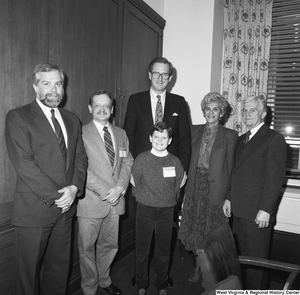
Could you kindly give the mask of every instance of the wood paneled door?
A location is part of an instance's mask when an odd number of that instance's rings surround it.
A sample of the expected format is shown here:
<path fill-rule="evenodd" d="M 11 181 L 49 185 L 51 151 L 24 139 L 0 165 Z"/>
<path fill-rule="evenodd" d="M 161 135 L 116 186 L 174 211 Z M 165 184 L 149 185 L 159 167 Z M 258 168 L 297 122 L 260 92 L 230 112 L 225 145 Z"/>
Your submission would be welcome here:
<path fill-rule="evenodd" d="M 0 295 L 14 294 L 14 230 L 11 224 L 11 216 L 16 175 L 8 158 L 4 137 L 5 119 L 7 112 L 11 109 L 29 103 L 36 98 L 32 86 L 31 74 L 36 64 L 43 62 L 49 62 L 57 64 L 62 67 L 66 75 L 66 82 L 64 107 L 76 113 L 84 124 L 92 119 L 88 111 L 88 101 L 90 94 L 102 87 L 116 96 L 116 111 L 115 124 L 122 127 L 126 110 L 128 96 L 135 92 L 145 90 L 149 85 L 147 74 L 147 66 L 151 59 L 162 54 L 162 38 L 165 21 L 159 16 L 142 0 L 55 0 L 1 0 L 0 22 L 0 97 L 2 104 L 0 111 L 0 159 L 1 163 L 0 176 Z M 134 236 L 134 221 L 135 203 L 130 195 L 127 200 L 127 211 L 120 224 L 120 255 L 124 255 L 133 248 Z M 80 273 L 78 261 L 77 238 L 77 225 L 74 219 L 74 236 L 71 279 L 69 293 L 70 295 L 80 287 Z"/>

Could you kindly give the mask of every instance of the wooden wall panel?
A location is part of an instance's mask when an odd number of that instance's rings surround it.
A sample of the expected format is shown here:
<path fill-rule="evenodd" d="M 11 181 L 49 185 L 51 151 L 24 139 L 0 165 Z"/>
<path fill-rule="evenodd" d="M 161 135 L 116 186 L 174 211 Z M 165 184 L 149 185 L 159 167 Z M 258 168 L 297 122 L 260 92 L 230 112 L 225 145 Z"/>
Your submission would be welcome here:
<path fill-rule="evenodd" d="M 0 14 L 0 97 L 2 104 L 0 111 L 0 270 L 0 295 L 13 295 L 14 263 L 14 230 L 11 224 L 11 215 L 16 175 L 8 158 L 4 137 L 5 121 L 6 114 L 9 110 L 31 102 L 36 98 L 33 90 L 31 75 L 36 64 L 44 62 L 52 62 L 62 67 L 67 77 L 65 86 L 66 96 L 64 103 L 66 108 L 76 113 L 84 124 L 92 119 L 88 111 L 88 99 L 92 92 L 102 88 L 116 95 L 116 86 L 126 83 L 130 83 L 130 92 L 139 90 L 149 83 L 141 75 L 141 69 L 145 70 L 145 65 L 162 50 L 161 36 L 162 28 L 155 25 L 151 28 L 151 20 L 155 23 L 162 20 L 141 0 L 34 0 L 27 1 L 20 0 L 0 0 L 1 5 Z M 134 231 L 135 201 L 131 194 L 127 200 L 127 213 L 121 218 L 120 233 L 120 257 L 133 249 Z M 80 272 L 78 260 L 77 235 L 77 225 L 75 219 L 71 278 L 69 294 L 80 287 Z M 138 22 L 129 18 L 124 19 L 124 13 L 128 13 L 128 7 L 132 7 L 131 14 L 138 13 Z M 146 14 L 140 11 L 146 9 L 150 17 L 148 21 Z M 159 28 L 158 38 L 152 28 Z M 125 50 L 131 50 L 130 54 L 121 54 Z M 132 75 L 123 81 L 122 75 Z M 117 105 L 123 102 L 118 99 L 116 109 L 122 109 Z M 146 30 L 140 30 L 137 26 L 145 26 Z M 116 122 L 120 127 L 123 118 Z M 123 20 L 130 22 L 129 26 L 124 24 Z M 122 63 L 122 58 L 129 59 Z M 131 71 L 126 67 L 134 67 Z M 150 32 L 150 37 L 144 36 Z M 140 85 L 138 80 L 143 81 Z"/>
<path fill-rule="evenodd" d="M 50 53 L 49 60 L 62 66 L 68 77 L 66 92 L 66 107 L 78 114 L 84 124 L 92 119 L 88 111 L 88 100 L 91 93 L 99 89 L 103 88 L 112 93 L 115 92 L 117 64 L 119 60 L 118 55 L 118 26 L 120 10 L 119 1 L 105 0 L 89 0 L 88 5 L 83 0 L 64 0 L 62 6 L 60 0 L 53 1 L 55 9 L 51 13 L 49 40 Z"/>
<path fill-rule="evenodd" d="M 34 99 L 31 80 L 31 74 L 34 64 L 40 60 L 46 58 L 47 54 L 46 50 L 47 46 L 46 36 L 44 30 L 47 20 L 42 12 L 45 11 L 46 1 L 32 0 L 30 2 L 17 0 L 18 1 L 1 0 L 0 19 L 0 97 L 2 105 L 0 112 L 0 159 L 2 168 L 0 171 L 0 203 L 8 201 L 13 199 L 13 192 L 15 181 L 15 174 L 8 158 L 6 148 L 4 137 L 5 115 L 11 109 L 20 106 L 33 100 Z"/>

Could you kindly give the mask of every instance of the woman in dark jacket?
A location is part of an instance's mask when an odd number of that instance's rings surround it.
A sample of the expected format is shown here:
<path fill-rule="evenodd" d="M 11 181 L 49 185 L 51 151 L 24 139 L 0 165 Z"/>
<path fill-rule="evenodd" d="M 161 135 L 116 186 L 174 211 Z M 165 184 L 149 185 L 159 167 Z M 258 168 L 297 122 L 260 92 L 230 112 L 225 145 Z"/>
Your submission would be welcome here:
<path fill-rule="evenodd" d="M 223 96 L 215 92 L 207 94 L 201 102 L 201 108 L 207 124 L 192 126 L 192 150 L 191 159 L 184 199 L 181 225 L 179 233 L 179 238 L 185 246 L 188 251 L 192 251 L 195 255 L 200 243 L 209 232 L 223 223 L 227 221 L 222 209 L 224 200 L 229 192 L 230 177 L 233 164 L 233 158 L 235 146 L 238 138 L 237 132 L 222 126 L 219 121 L 227 114 L 228 102 Z M 189 281 L 193 282 L 198 281 L 200 274 L 200 267 L 196 258 L 195 261 L 195 267 L 190 275 Z"/>

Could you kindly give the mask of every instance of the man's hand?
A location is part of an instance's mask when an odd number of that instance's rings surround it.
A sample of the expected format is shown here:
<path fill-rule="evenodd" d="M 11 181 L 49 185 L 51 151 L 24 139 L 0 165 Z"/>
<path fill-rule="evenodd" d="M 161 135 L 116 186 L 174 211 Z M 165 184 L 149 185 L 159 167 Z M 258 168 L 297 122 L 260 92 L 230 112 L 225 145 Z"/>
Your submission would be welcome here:
<path fill-rule="evenodd" d="M 63 213 L 67 212 L 70 208 L 74 201 L 78 190 L 76 186 L 74 185 L 70 185 L 59 190 L 58 193 L 62 193 L 62 195 L 59 199 L 55 201 L 55 204 L 58 206 L 56 207 L 62 208 L 62 213 Z"/>
<path fill-rule="evenodd" d="M 230 216 L 231 218 L 231 201 L 230 201 L 226 199 L 224 202 L 223 207 L 223 211 L 225 216 L 229 218 Z"/>
<path fill-rule="evenodd" d="M 106 197 L 105 197 L 101 200 L 106 201 L 113 206 L 117 205 L 119 202 L 120 197 L 123 195 L 124 189 L 122 187 L 118 186 L 115 187 L 110 189 L 107 193 Z"/>
<path fill-rule="evenodd" d="M 182 181 L 180 185 L 180 189 L 181 188 L 185 185 L 187 179 L 187 175 L 185 171 L 184 170 L 184 175 Z"/>
<path fill-rule="evenodd" d="M 259 210 L 257 214 L 255 219 L 255 223 L 257 224 L 259 228 L 265 228 L 269 226 L 270 216 L 270 214 L 262 210 Z"/>

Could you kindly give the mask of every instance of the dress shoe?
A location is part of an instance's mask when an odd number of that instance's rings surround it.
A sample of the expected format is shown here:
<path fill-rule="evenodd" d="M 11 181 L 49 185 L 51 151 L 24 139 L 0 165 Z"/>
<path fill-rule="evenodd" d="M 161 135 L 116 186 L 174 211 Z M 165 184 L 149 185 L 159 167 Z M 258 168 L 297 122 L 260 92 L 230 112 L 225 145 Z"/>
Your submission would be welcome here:
<path fill-rule="evenodd" d="M 173 280 L 168 274 L 168 286 L 171 287 L 173 286 Z M 135 277 L 135 275 L 132 279 L 132 283 L 133 287 L 137 287 L 137 285 Z"/>
<path fill-rule="evenodd" d="M 106 288 L 102 288 L 107 294 L 112 295 L 121 295 L 122 293 L 122 291 L 112 283 L 113 284 L 111 284 L 107 287 Z"/>

